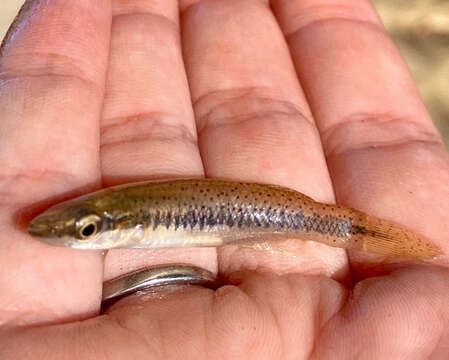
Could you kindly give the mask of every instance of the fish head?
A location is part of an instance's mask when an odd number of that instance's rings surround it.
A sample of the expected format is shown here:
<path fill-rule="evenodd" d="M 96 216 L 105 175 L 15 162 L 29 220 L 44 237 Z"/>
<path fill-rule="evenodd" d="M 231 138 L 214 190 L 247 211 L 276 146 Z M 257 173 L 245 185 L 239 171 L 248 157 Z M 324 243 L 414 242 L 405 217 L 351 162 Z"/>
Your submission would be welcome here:
<path fill-rule="evenodd" d="M 75 199 L 53 206 L 33 219 L 30 223 L 28 229 L 29 234 L 44 242 L 54 245 L 84 249 L 90 249 L 103 248 L 102 242 L 104 242 L 106 232 L 109 226 L 110 220 L 107 214 L 96 207 L 94 203 L 90 203 L 82 200 Z"/>

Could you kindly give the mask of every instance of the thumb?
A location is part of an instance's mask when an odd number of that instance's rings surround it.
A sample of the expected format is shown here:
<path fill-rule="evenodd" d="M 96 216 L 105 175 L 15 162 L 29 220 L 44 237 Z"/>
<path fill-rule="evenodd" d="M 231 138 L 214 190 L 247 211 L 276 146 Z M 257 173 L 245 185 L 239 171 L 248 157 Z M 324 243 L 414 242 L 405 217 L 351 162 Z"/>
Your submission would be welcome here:
<path fill-rule="evenodd" d="M 114 304 L 101 316 L 80 322 L 43 327 L 11 330 L 7 333 L 8 348 L 0 348 L 0 358 L 7 360 L 46 357 L 50 354 L 56 359 L 134 359 L 138 358 L 167 359 L 183 359 L 187 356 L 198 359 L 221 358 L 267 359 L 280 358 L 307 358 L 312 351 L 317 330 L 340 309 L 346 297 L 346 292 L 340 284 L 328 278 L 291 275 L 281 276 L 245 272 L 232 275 L 229 280 L 231 284 L 223 286 L 216 291 L 195 286 L 163 288 L 129 296 Z"/>

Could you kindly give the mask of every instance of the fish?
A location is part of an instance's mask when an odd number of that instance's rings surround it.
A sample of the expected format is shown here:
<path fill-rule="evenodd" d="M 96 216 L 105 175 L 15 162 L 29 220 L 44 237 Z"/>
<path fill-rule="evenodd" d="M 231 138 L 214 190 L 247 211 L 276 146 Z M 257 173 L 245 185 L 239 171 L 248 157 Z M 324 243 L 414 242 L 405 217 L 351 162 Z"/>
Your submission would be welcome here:
<path fill-rule="evenodd" d="M 433 258 L 441 254 L 440 248 L 425 238 L 398 224 L 369 215 L 355 209 L 337 205 L 321 203 L 295 190 L 277 185 L 212 179 L 177 179 L 141 182 L 107 188 L 57 204 L 31 220 L 28 229 L 29 234 L 42 241 L 52 245 L 84 249 L 195 247 L 216 247 L 225 245 L 254 244 L 295 238 L 299 241 L 314 241 L 334 247 L 371 253 L 390 258 L 425 259 Z"/>

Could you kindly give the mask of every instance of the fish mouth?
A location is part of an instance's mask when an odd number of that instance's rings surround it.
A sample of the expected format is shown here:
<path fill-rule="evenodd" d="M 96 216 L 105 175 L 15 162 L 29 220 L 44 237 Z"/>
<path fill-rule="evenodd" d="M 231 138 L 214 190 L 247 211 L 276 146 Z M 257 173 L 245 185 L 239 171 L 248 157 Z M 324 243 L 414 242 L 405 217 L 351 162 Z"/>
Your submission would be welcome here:
<path fill-rule="evenodd" d="M 48 226 L 44 221 L 40 221 L 40 219 L 36 219 L 31 222 L 28 227 L 28 233 L 37 240 L 38 240 L 49 245 L 56 246 L 66 247 L 69 245 L 66 245 L 62 238 L 57 235 L 55 229 Z"/>
<path fill-rule="evenodd" d="M 36 218 L 31 221 L 28 227 L 28 233 L 33 236 L 36 237 L 46 237 L 50 235 L 51 231 L 48 226 L 46 222 L 42 221 L 42 219 Z"/>
<path fill-rule="evenodd" d="M 52 217 L 42 215 L 35 218 L 29 223 L 28 228 L 28 232 L 31 236 L 40 238 L 45 237 L 59 237 L 62 235 L 67 224 L 60 221 L 56 222 Z"/>

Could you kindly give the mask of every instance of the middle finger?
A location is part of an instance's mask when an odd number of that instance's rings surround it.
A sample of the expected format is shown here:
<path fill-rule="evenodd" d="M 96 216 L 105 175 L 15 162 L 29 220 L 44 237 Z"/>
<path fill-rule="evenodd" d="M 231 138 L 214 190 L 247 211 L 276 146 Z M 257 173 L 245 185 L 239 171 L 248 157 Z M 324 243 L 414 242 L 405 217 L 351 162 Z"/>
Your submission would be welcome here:
<path fill-rule="evenodd" d="M 207 176 L 220 177 L 279 184 L 294 188 L 321 201 L 332 202 L 334 198 L 331 183 L 322 151 L 320 139 L 296 75 L 284 38 L 266 1 L 190 1 L 181 1 L 184 53 L 197 123 L 200 146 Z M 246 268 L 264 268 L 279 272 L 309 271 L 331 275 L 346 268 L 346 256 L 343 250 L 295 241 L 282 245 L 282 249 L 299 256 L 286 255 L 274 256 L 270 253 L 257 252 L 247 249 L 228 247 L 219 252 L 222 271 L 227 272 Z"/>

